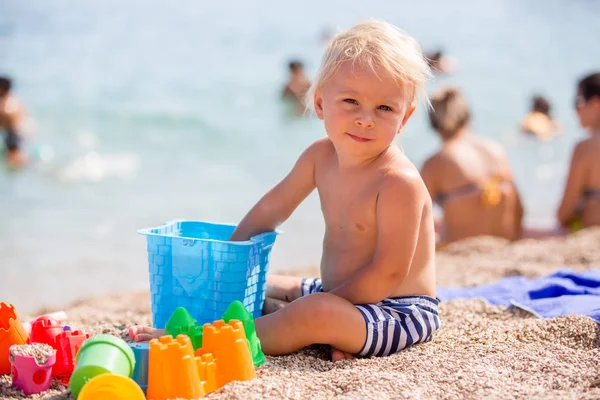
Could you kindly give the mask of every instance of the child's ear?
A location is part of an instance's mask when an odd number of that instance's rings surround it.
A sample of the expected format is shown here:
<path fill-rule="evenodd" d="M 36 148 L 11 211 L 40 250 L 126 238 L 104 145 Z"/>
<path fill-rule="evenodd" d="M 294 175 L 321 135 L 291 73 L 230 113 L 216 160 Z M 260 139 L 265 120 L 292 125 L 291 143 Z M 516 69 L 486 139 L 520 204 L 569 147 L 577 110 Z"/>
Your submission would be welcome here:
<path fill-rule="evenodd" d="M 318 118 L 322 120 L 324 119 L 323 102 L 323 98 L 321 94 L 320 90 L 317 89 L 314 94 L 314 106 L 315 112 Z"/>
<path fill-rule="evenodd" d="M 416 108 L 416 106 L 415 104 L 411 104 L 410 108 L 406 111 L 405 115 L 401 124 L 399 128 L 398 133 L 400 133 L 410 118 L 413 114 Z"/>

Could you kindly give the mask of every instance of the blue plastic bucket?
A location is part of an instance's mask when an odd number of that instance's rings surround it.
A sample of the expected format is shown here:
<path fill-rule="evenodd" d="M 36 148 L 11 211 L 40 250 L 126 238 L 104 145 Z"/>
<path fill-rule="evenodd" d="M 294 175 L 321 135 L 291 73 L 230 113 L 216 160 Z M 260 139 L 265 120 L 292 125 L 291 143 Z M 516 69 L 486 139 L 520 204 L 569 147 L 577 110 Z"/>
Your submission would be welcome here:
<path fill-rule="evenodd" d="M 154 327 L 163 328 L 174 310 L 180 306 L 185 307 L 200 325 L 220 319 L 225 310 L 232 301 L 240 300 L 256 319 L 262 314 L 266 288 L 266 276 L 268 271 L 270 251 L 279 232 L 265 232 L 246 241 L 233 242 L 228 240 L 236 226 L 234 225 L 181 220 L 170 222 L 158 227 L 139 230 L 138 233 L 146 235 L 148 256 L 153 323 Z"/>

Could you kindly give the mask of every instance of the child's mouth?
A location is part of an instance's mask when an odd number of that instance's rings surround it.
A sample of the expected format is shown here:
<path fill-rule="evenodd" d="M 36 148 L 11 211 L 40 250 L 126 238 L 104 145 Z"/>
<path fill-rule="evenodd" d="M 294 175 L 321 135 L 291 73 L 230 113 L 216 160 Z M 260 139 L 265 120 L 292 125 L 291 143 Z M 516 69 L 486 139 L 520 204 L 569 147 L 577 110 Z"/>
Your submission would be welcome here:
<path fill-rule="evenodd" d="M 349 137 L 355 141 L 363 143 L 366 142 L 373 140 L 371 139 L 364 138 L 357 136 L 353 135 L 349 133 L 346 133 Z"/>

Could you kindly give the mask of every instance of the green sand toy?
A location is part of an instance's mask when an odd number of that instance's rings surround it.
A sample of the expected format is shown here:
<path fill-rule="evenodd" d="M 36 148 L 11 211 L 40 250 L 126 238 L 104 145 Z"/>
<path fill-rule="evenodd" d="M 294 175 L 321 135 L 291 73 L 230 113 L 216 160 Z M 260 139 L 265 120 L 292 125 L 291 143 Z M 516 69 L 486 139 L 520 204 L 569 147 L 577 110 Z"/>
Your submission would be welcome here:
<path fill-rule="evenodd" d="M 247 310 L 241 302 L 236 300 L 231 303 L 221 318 L 227 323 L 231 320 L 238 320 L 242 322 L 252 357 L 254 366 L 257 367 L 265 363 L 265 359 L 264 352 L 262 352 L 259 338 L 257 337 L 253 318 L 251 313 L 247 311 Z"/>
<path fill-rule="evenodd" d="M 92 337 L 85 341 L 76 355 L 76 367 L 70 379 L 70 387 L 73 397 L 77 398 L 81 390 L 88 381 L 98 375 L 109 373 L 131 377 L 135 366 L 135 357 L 133 351 L 124 340 L 108 334 L 101 334 Z"/>
<path fill-rule="evenodd" d="M 177 307 L 167 322 L 165 328 L 165 334 L 170 335 L 174 338 L 181 334 L 188 336 L 191 340 L 194 351 L 202 347 L 202 342 L 203 328 L 199 326 L 197 322 L 184 307 Z"/>

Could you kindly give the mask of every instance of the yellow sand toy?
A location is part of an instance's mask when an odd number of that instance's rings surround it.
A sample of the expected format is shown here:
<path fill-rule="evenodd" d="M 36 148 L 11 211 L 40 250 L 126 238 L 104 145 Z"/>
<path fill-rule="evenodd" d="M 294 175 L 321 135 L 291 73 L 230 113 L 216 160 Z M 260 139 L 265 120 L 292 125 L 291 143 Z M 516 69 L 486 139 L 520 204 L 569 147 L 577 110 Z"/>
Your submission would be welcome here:
<path fill-rule="evenodd" d="M 96 376 L 87 382 L 79 394 L 78 400 L 105 400 L 109 399 L 114 400 L 145 400 L 145 396 L 142 390 L 135 381 L 128 377 L 110 373 L 106 373 Z"/>

